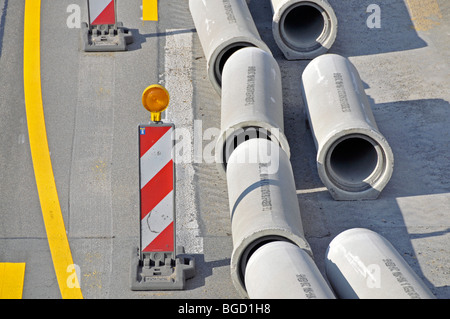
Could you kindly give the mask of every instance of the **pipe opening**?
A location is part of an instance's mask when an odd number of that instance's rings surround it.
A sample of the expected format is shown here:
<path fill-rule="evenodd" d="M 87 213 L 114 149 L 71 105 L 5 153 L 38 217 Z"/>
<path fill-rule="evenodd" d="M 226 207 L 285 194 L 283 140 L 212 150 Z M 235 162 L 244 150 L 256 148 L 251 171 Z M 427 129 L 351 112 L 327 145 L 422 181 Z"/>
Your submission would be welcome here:
<path fill-rule="evenodd" d="M 326 30 L 326 22 L 323 15 L 323 9 L 312 3 L 299 3 L 286 10 L 284 15 L 281 20 L 280 29 L 281 36 L 287 45 L 296 50 L 302 50 L 315 47 L 320 46 L 319 38 Z"/>
<path fill-rule="evenodd" d="M 237 42 L 239 43 L 235 43 L 231 44 L 223 49 L 219 54 L 215 62 L 214 69 L 214 75 L 219 86 L 221 86 L 222 82 L 222 74 L 224 66 L 227 60 L 236 52 L 241 49 L 248 47 L 256 47 L 253 44 L 245 42 Z"/>
<path fill-rule="evenodd" d="M 223 147 L 223 162 L 226 168 L 227 164 L 232 152 L 242 143 L 251 139 L 259 138 L 264 139 L 271 140 L 271 135 L 270 131 L 260 127 L 256 127 L 250 126 L 252 127 L 239 128 L 235 129 L 232 134 L 228 137 Z"/>
<path fill-rule="evenodd" d="M 384 162 L 380 146 L 373 140 L 366 136 L 358 135 L 354 135 L 349 137 L 345 137 L 335 142 L 328 153 L 327 158 L 327 164 L 329 176 L 333 182 L 339 185 L 344 189 L 351 191 L 361 191 L 370 187 L 370 181 L 376 180 L 380 175 Z"/>

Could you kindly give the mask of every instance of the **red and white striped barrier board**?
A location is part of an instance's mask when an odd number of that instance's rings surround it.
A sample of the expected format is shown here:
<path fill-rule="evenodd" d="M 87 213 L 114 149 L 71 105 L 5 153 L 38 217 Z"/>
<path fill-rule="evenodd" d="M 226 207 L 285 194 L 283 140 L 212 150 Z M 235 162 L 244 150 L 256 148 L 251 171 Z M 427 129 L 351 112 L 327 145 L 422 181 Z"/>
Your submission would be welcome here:
<path fill-rule="evenodd" d="M 88 0 L 89 20 L 90 25 L 114 24 L 116 23 L 115 4 L 115 0 Z"/>
<path fill-rule="evenodd" d="M 174 129 L 172 124 L 150 124 L 139 126 L 140 178 L 140 203 L 141 225 L 141 252 L 173 252 L 175 245 L 174 218 L 174 163 L 172 150 L 174 141 L 172 137 Z"/>

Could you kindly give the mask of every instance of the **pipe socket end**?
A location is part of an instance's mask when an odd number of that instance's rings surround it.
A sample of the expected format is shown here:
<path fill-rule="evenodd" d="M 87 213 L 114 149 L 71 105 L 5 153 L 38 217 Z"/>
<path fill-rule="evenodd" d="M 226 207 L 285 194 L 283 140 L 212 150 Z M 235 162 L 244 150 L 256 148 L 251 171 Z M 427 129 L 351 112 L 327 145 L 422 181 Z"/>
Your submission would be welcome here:
<path fill-rule="evenodd" d="M 290 60 L 303 59 L 312 59 L 327 52 L 333 44 L 336 38 L 338 25 L 336 16 L 333 9 L 327 1 L 319 0 L 295 0 L 291 1 L 284 1 L 278 8 L 274 8 L 274 12 L 272 25 L 273 35 L 276 42 L 286 59 Z"/>
<path fill-rule="evenodd" d="M 216 142 L 215 155 L 216 166 L 220 175 L 224 178 L 226 178 L 226 168 L 231 155 L 236 148 L 244 142 L 256 138 L 265 139 L 274 142 L 279 145 L 290 159 L 290 149 L 288 141 L 283 132 L 279 128 L 268 126 L 263 123 L 256 123 L 246 122 L 244 123 L 240 123 L 223 131 Z"/>
<path fill-rule="evenodd" d="M 235 53 L 241 49 L 248 48 L 258 48 L 266 52 L 271 55 L 272 54 L 268 46 L 262 41 L 258 39 L 249 38 L 245 37 L 238 37 L 228 41 L 225 41 L 219 45 L 217 47 L 212 53 L 209 59 L 207 67 L 208 76 L 213 87 L 219 95 L 221 94 L 222 88 L 222 75 L 225 64 L 230 57 Z"/>
<path fill-rule="evenodd" d="M 248 262 L 255 251 L 267 244 L 273 242 L 287 242 L 292 244 L 306 252 L 312 259 L 313 257 L 312 250 L 305 238 L 284 232 L 271 229 L 263 230 L 243 240 L 234 247 L 231 258 L 231 277 L 234 285 L 239 294 L 245 298 L 249 297 L 245 284 L 245 275 Z"/>
<path fill-rule="evenodd" d="M 372 131 L 359 130 L 352 130 L 355 132 L 342 132 L 334 138 L 329 140 L 318 153 L 318 157 L 317 161 L 319 176 L 335 200 L 369 200 L 376 199 L 387 184 L 392 175 L 394 162 L 392 150 L 384 138 L 378 134 Z"/>

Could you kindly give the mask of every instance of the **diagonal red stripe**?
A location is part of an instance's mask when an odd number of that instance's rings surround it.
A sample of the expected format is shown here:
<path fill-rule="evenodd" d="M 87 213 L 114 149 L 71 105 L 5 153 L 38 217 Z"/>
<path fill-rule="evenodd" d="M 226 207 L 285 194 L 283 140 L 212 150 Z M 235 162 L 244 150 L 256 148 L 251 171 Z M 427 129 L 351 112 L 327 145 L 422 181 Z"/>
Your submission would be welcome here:
<path fill-rule="evenodd" d="M 174 227 L 173 221 L 169 226 L 164 229 L 150 244 L 141 251 L 146 252 L 153 252 L 170 251 L 174 251 L 174 234 L 173 225 Z"/>
<path fill-rule="evenodd" d="M 91 24 L 94 25 L 111 24 L 115 24 L 115 16 L 114 1 L 111 1 L 101 13 L 95 19 Z"/>
<path fill-rule="evenodd" d="M 154 127 L 145 127 L 145 134 L 141 134 L 141 132 L 139 136 L 140 138 L 140 157 L 141 157 L 165 134 L 171 129 L 171 126 L 156 126 Z"/>
<path fill-rule="evenodd" d="M 141 219 L 143 219 L 149 212 L 155 208 L 157 204 L 169 194 L 173 189 L 173 161 L 171 160 L 154 176 L 141 190 Z"/>

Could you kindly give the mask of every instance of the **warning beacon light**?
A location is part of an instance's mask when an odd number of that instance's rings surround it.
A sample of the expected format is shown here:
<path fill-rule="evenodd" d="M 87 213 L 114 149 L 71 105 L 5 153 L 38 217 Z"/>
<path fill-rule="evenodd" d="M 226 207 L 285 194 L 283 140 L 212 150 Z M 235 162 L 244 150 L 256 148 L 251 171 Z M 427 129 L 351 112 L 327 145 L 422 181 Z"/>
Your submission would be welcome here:
<path fill-rule="evenodd" d="M 151 120 L 154 122 L 161 122 L 161 112 L 167 109 L 169 104 L 170 98 L 168 91 L 161 85 L 155 84 L 156 85 L 151 85 L 145 89 L 142 95 L 142 101 L 143 105 L 151 114 Z"/>

